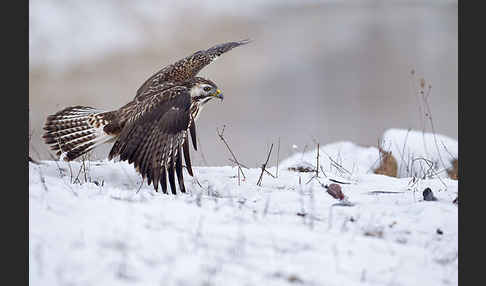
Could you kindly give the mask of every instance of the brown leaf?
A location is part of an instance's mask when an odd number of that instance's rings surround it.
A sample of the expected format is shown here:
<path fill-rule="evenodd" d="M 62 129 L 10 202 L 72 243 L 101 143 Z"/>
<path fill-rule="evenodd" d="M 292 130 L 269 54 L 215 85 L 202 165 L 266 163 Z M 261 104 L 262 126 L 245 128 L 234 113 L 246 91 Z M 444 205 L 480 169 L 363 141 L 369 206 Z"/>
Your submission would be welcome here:
<path fill-rule="evenodd" d="M 344 195 L 341 190 L 341 186 L 333 183 L 334 184 L 331 184 L 326 187 L 327 189 L 327 193 L 329 194 L 336 199 L 342 200 L 344 199 Z"/>
<path fill-rule="evenodd" d="M 420 86 L 423 90 L 425 87 L 425 85 L 426 83 L 424 78 L 420 78 Z"/>

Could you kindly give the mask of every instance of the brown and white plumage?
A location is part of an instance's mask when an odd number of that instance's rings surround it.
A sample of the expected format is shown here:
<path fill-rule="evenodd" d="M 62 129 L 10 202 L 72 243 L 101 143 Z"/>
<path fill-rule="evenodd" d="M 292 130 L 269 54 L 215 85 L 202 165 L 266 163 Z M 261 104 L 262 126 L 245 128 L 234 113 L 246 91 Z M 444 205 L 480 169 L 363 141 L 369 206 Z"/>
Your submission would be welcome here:
<path fill-rule="evenodd" d="M 236 47 L 249 43 L 249 39 L 236 42 L 229 42 L 217 45 L 205 50 L 198 51 L 182 59 L 171 65 L 165 67 L 153 75 L 143 83 L 136 93 L 136 97 L 158 90 L 165 82 L 179 82 L 187 80 L 196 76 L 198 72 L 224 53 Z"/>
<path fill-rule="evenodd" d="M 186 192 L 183 181 L 182 162 L 183 155 L 188 173 L 193 176 L 189 152 L 189 133 L 194 147 L 197 151 L 195 122 L 204 104 L 214 98 L 223 98 L 221 92 L 212 81 L 196 76 L 199 71 L 219 56 L 235 47 L 248 43 L 249 40 L 217 45 L 203 51 L 199 51 L 164 68 L 146 80 L 138 90 L 134 99 L 117 110 L 111 111 L 104 111 L 82 106 L 68 107 L 48 117 L 44 127 L 46 131 L 43 137 L 46 143 L 65 160 L 73 160 L 104 143 L 115 142 L 108 156 L 109 160 L 118 156 L 120 160 L 132 163 L 138 172 L 157 190 L 160 181 L 163 192 L 167 194 L 167 179 L 171 188 L 172 193 L 176 195 L 175 176 L 177 176 L 180 192 Z"/>
<path fill-rule="evenodd" d="M 111 135 L 106 133 L 103 129 L 112 119 L 114 115 L 113 112 L 107 112 L 89 107 L 79 106 L 75 106 L 67 108 L 47 117 L 44 128 L 47 132 L 43 136 L 45 143 L 51 145 L 52 150 L 57 151 L 56 155 L 61 156 L 64 160 L 68 161 L 72 160 L 113 139 Z"/>

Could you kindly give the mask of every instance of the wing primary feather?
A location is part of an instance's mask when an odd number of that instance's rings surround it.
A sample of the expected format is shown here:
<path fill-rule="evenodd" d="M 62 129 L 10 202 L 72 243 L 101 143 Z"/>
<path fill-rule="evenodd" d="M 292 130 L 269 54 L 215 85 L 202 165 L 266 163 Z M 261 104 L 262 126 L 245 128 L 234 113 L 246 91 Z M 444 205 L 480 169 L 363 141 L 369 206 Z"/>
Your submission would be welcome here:
<path fill-rule="evenodd" d="M 157 183 L 159 182 L 154 179 L 153 182 L 153 186 L 156 192 L 158 192 L 158 186 L 159 184 Z"/>
<path fill-rule="evenodd" d="M 157 143 L 157 135 L 154 129 L 147 137 L 149 138 L 144 141 L 144 146 L 139 151 L 136 157 L 135 162 L 139 167 L 140 172 L 143 174 L 147 174 L 151 179 L 155 187 L 156 180 L 154 179 L 153 170 L 154 167 L 152 163 L 154 154 L 153 146 Z"/>
<path fill-rule="evenodd" d="M 154 143 L 155 145 L 159 142 L 156 139 L 156 133 L 154 130 L 150 136 L 149 141 L 150 140 L 145 148 L 141 150 L 141 151 L 135 162 L 138 162 L 141 171 L 144 172 L 152 172 L 151 168 L 153 152 L 154 152 Z"/>
<path fill-rule="evenodd" d="M 140 141 L 133 149 L 134 150 L 130 153 L 128 153 L 128 163 L 130 164 L 134 162 L 136 154 L 137 154 L 137 150 L 141 148 L 142 144 Z"/>
<path fill-rule="evenodd" d="M 153 183 L 154 187 L 158 187 L 160 178 L 161 166 L 159 162 L 158 157 L 160 157 L 162 156 L 160 152 L 159 154 L 160 151 L 156 151 L 152 156 L 146 159 L 146 160 L 151 161 L 147 163 L 150 165 L 149 169 L 149 173 L 153 174 L 152 175 Z"/>
<path fill-rule="evenodd" d="M 172 193 L 172 194 L 176 195 L 177 194 L 176 190 L 174 174 L 174 163 L 173 161 L 174 155 L 172 152 L 172 156 L 173 157 L 169 158 L 168 167 L 168 177 Z"/>
<path fill-rule="evenodd" d="M 236 47 L 250 43 L 252 41 L 249 39 L 239 41 L 235 42 L 229 42 L 221 44 L 216 45 L 206 50 L 205 52 L 209 57 L 212 62 L 216 57 L 223 55 L 221 54 L 223 54 Z"/>
<path fill-rule="evenodd" d="M 152 136 L 151 137 L 152 133 L 151 131 L 147 136 L 143 136 L 136 146 L 133 150 L 128 159 L 128 163 L 130 164 L 135 161 L 136 165 L 140 166 L 140 161 L 139 156 L 144 153 L 147 149 L 148 145 L 150 145 L 151 141 L 149 141 Z"/>
<path fill-rule="evenodd" d="M 152 181 L 153 176 L 152 175 L 150 172 L 148 173 L 147 174 L 147 184 L 150 185 Z M 154 182 L 154 188 L 155 186 L 155 180 Z"/>
<path fill-rule="evenodd" d="M 183 148 L 184 156 L 187 170 L 191 177 L 192 176 L 193 176 L 192 166 L 191 164 L 189 148 L 188 138 L 186 137 L 185 141 L 184 139 Z"/>
<path fill-rule="evenodd" d="M 169 138 L 167 138 L 163 147 L 163 151 L 161 155 L 162 156 L 161 161 L 161 175 L 160 182 L 165 194 L 167 194 L 168 193 L 167 188 L 167 168 L 168 162 L 169 148 Z M 170 138 L 171 141 L 173 139 L 171 138 Z"/>
<path fill-rule="evenodd" d="M 133 125 L 127 134 L 128 135 L 124 138 L 119 138 L 118 140 L 122 141 L 122 142 L 126 140 L 121 147 L 119 151 L 120 156 L 120 160 L 123 161 L 127 160 L 131 153 L 132 153 L 136 139 L 135 139 L 138 134 L 138 127 Z"/>
<path fill-rule="evenodd" d="M 186 192 L 183 179 L 182 160 L 182 156 L 181 147 L 179 144 L 177 154 L 176 163 L 175 167 L 179 185 L 180 189 L 181 192 L 184 193 Z"/>
<path fill-rule="evenodd" d="M 162 165 L 161 168 L 161 174 L 160 181 L 162 189 L 164 194 L 167 194 L 167 182 L 166 169 L 164 165 Z"/>
<path fill-rule="evenodd" d="M 152 174 L 154 189 L 155 187 L 156 191 L 159 184 L 160 173 L 161 165 L 157 166 L 156 163 L 153 163 L 152 166 Z"/>
<path fill-rule="evenodd" d="M 196 136 L 196 129 L 195 122 L 192 118 L 191 120 L 190 125 L 190 132 L 193 146 L 196 151 L 197 151 Z"/>
<path fill-rule="evenodd" d="M 130 158 L 137 148 L 140 142 L 140 136 L 142 132 L 140 129 L 144 127 L 141 126 L 133 126 L 133 127 L 127 138 L 128 139 L 120 153 L 121 153 L 120 158 L 122 161 L 129 160 Z"/>
<path fill-rule="evenodd" d="M 142 147 L 139 147 L 139 151 L 135 158 L 134 164 L 139 166 L 138 167 L 141 173 L 147 175 L 147 182 L 149 186 L 153 181 L 153 185 L 156 191 L 158 191 L 157 189 L 158 185 L 158 181 L 154 173 L 155 173 L 157 169 L 156 167 L 155 169 L 153 165 L 151 165 L 152 161 L 150 157 L 144 160 L 141 160 L 140 157 L 143 156 L 143 153 L 150 153 L 151 151 L 151 146 L 153 142 L 153 140 L 149 141 L 145 140 Z M 150 137 L 152 136 L 148 136 L 146 137 Z M 148 168 L 146 167 L 148 164 Z"/>
<path fill-rule="evenodd" d="M 157 185 L 158 185 L 161 178 L 161 176 L 162 168 L 165 172 L 165 166 L 161 164 L 162 159 L 164 156 L 164 151 L 165 145 L 163 145 L 162 147 L 161 145 L 161 150 L 156 152 L 156 157 L 152 159 L 153 179 L 153 183 Z M 165 173 L 164 176 L 165 178 Z"/>

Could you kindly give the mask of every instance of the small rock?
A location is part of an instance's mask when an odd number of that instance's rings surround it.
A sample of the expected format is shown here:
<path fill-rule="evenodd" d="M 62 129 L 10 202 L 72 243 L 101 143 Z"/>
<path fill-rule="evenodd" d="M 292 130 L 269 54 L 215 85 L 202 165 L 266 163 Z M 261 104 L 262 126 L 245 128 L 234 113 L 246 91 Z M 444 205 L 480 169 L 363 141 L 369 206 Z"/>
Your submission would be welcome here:
<path fill-rule="evenodd" d="M 442 230 L 438 228 L 436 231 L 437 234 L 442 235 L 443 233 L 443 231 Z"/>
<path fill-rule="evenodd" d="M 300 277 L 295 274 L 291 274 L 289 275 L 283 274 L 279 272 L 277 272 L 273 274 L 274 277 L 286 279 L 288 282 L 293 283 L 301 284 L 304 282 Z"/>
<path fill-rule="evenodd" d="M 437 199 L 434 195 L 431 189 L 430 188 L 426 188 L 423 192 L 423 196 L 425 201 L 437 201 Z"/>
<path fill-rule="evenodd" d="M 342 200 L 344 199 L 344 195 L 341 190 L 341 186 L 333 183 L 324 187 L 327 189 L 327 193 L 329 194 L 336 199 Z"/>
<path fill-rule="evenodd" d="M 457 199 L 454 199 L 453 203 L 456 204 L 458 204 L 458 197 L 455 198 Z"/>
<path fill-rule="evenodd" d="M 375 237 L 379 238 L 383 238 L 383 230 L 379 229 L 370 229 L 372 230 L 368 230 L 364 232 L 364 235 L 367 236 Z"/>
<path fill-rule="evenodd" d="M 405 244 L 407 243 L 407 239 L 404 237 L 400 237 L 395 240 L 396 242 L 401 244 Z"/>
<path fill-rule="evenodd" d="M 287 278 L 290 283 L 303 283 L 303 280 L 296 275 L 291 275 Z"/>

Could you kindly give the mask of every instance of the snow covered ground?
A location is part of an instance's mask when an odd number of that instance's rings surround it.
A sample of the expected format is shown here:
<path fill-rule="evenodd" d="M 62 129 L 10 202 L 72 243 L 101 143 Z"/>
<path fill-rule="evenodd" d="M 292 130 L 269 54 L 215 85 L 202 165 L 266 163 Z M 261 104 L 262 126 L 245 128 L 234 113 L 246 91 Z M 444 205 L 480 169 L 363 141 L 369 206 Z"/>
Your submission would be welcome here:
<path fill-rule="evenodd" d="M 373 147 L 360 147 L 347 141 L 321 146 L 320 156 L 323 173 L 313 179 L 315 173 L 290 171 L 289 167 L 301 164 L 305 154 L 297 154 L 279 164 L 278 179 L 264 174 L 261 187 L 256 185 L 262 169 L 243 169 L 246 178 L 238 184 L 237 167 L 194 167 L 195 179 L 185 173 L 185 184 L 190 193 L 177 196 L 156 193 L 151 186 L 141 185 L 141 179 L 132 166 L 123 162 L 101 161 L 86 162 L 86 173 L 81 162 L 42 161 L 40 165 L 29 163 L 29 279 L 31 285 L 309 285 L 458 285 L 458 206 L 452 203 L 458 192 L 457 181 L 442 177 L 428 179 L 396 178 L 372 174 L 369 167 L 377 161 L 378 151 Z M 342 204 L 327 193 L 324 185 L 332 183 L 331 179 L 341 182 L 342 191 L 351 204 Z M 422 193 L 429 186 L 438 200 L 425 202 Z M 277 170 L 274 165 L 267 170 L 275 175 Z M 311 169 L 314 163 L 309 155 L 307 163 Z"/>

